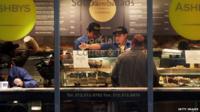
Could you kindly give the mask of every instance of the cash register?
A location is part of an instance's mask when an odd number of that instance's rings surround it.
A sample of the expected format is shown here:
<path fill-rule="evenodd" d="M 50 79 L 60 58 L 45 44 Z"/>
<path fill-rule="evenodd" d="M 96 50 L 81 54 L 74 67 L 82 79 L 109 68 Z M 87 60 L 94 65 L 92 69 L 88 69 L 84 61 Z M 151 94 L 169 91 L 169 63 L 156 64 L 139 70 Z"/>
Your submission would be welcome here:
<path fill-rule="evenodd" d="M 188 63 L 187 65 L 185 59 L 184 51 L 180 50 L 168 49 L 163 49 L 162 52 L 160 63 L 160 67 L 166 68 L 175 67 L 179 65 L 181 65 L 185 67 L 189 67 Z"/>

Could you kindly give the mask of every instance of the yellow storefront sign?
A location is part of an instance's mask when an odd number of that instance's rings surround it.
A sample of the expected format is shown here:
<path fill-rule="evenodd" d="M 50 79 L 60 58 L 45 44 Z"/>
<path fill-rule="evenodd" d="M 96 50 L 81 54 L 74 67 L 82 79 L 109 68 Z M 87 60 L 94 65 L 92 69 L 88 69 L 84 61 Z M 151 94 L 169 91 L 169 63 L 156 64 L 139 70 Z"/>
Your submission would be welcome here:
<path fill-rule="evenodd" d="M 169 12 L 169 19 L 172 26 L 177 33 L 185 38 L 192 40 L 200 40 L 200 0 L 171 0 L 171 2 Z"/>
<path fill-rule="evenodd" d="M 36 20 L 36 9 L 33 0 L 0 0 L 0 40 L 9 41 L 19 40 L 20 39 L 27 35 L 33 28 L 35 24 Z"/>

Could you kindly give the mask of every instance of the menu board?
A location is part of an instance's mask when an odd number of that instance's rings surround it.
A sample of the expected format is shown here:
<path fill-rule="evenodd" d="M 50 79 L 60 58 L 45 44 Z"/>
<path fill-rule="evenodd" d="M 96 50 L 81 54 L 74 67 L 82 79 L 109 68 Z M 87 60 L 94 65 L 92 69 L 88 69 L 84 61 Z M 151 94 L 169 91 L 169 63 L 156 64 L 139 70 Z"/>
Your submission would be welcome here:
<path fill-rule="evenodd" d="M 81 25 L 80 20 L 81 22 L 80 17 L 80 6 L 74 6 L 74 2 L 73 4 L 72 0 L 61 0 L 60 3 L 61 1 L 60 7 L 61 11 L 60 9 L 60 23 L 61 29 L 60 27 L 61 32 L 61 36 L 76 36 L 80 35 L 80 27 Z"/>
<path fill-rule="evenodd" d="M 153 22 L 154 26 L 154 34 L 159 35 L 177 35 L 176 33 L 170 24 L 168 16 L 168 13 L 171 0 L 153 0 L 153 16 L 154 24 Z"/>
<path fill-rule="evenodd" d="M 37 19 L 36 24 L 31 34 L 31 35 L 38 36 L 49 36 L 53 35 L 54 31 L 54 26 L 53 28 L 54 24 L 54 1 L 52 0 L 34 0 L 36 5 L 36 15 L 37 13 L 36 17 Z"/>
<path fill-rule="evenodd" d="M 117 8 L 116 16 L 110 21 L 105 23 L 100 23 L 103 27 L 106 26 L 107 26 L 112 29 L 115 27 L 120 26 L 125 26 L 128 30 L 130 35 L 137 33 L 141 33 L 146 34 L 147 32 L 147 0 L 124 0 L 126 1 L 130 1 L 125 3 L 130 3 L 128 4 L 119 3 L 123 1 L 117 0 L 115 0 L 116 4 L 124 4 L 122 5 L 118 5 Z M 171 0 L 154 0 L 153 3 L 153 20 L 154 34 L 157 35 L 177 35 L 176 33 L 170 24 L 168 16 L 168 11 Z M 86 6 L 82 6 L 81 16 L 82 18 L 82 32 L 80 33 L 84 33 L 87 31 L 85 30 L 89 22 L 94 21 L 89 14 L 88 8 L 89 2 L 92 0 L 88 0 L 83 3 L 88 5 Z M 103 30 L 103 33 L 107 35 L 111 34 L 110 30 Z"/>
<path fill-rule="evenodd" d="M 125 9 L 125 25 L 128 29 L 129 30 L 129 34 L 140 33 L 146 34 L 147 30 L 147 0 L 134 0 L 134 4 L 129 6 L 126 6 Z"/>
<path fill-rule="evenodd" d="M 38 36 L 52 36 L 54 33 L 54 0 L 35 0 L 36 7 L 37 11 L 37 16 L 36 14 L 37 20 L 36 24 L 35 26 L 31 34 L 31 35 Z M 61 36 L 71 36 L 80 35 L 80 6 L 74 7 L 72 1 L 70 0 L 61 0 L 60 3 L 60 30 Z"/>
<path fill-rule="evenodd" d="M 129 29 L 129 33 L 132 34 L 137 33 L 141 33 L 146 34 L 147 32 L 147 0 L 134 0 L 134 5 L 132 6 L 126 6 L 125 9 L 125 26 Z M 153 0 L 153 20 L 154 34 L 157 35 L 176 35 L 175 31 L 173 29 L 170 24 L 168 16 L 168 11 L 170 3 L 171 0 Z"/>
<path fill-rule="evenodd" d="M 116 5 L 116 12 L 112 19 L 106 22 L 99 22 L 94 19 L 91 15 L 89 11 L 91 0 L 61 0 L 60 9 L 60 24 L 61 36 L 78 36 L 86 33 L 88 24 L 92 22 L 96 22 L 100 24 L 102 28 L 102 34 L 107 35 L 112 35 L 113 30 L 117 27 L 120 26 L 124 26 L 129 30 L 129 34 L 141 33 L 146 34 L 147 32 L 147 0 L 114 0 L 114 1 Z M 54 0 L 35 0 L 37 12 L 37 22 L 31 34 L 31 35 L 40 36 L 52 36 L 54 32 Z M 153 6 L 154 34 L 157 35 L 177 35 L 171 26 L 168 17 L 168 11 L 170 3 L 171 0 L 153 0 Z"/>

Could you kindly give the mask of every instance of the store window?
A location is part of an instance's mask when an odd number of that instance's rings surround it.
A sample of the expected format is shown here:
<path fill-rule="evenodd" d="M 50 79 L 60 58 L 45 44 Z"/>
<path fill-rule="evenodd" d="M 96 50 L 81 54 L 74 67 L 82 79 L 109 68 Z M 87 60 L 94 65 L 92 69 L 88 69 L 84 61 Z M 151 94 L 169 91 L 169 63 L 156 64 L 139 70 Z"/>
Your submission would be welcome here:
<path fill-rule="evenodd" d="M 7 1 L 1 0 L 0 5 L 1 9 L 0 14 L 0 60 L 1 66 L 0 81 L 0 93 L 1 97 L 0 106 L 2 112 L 21 112 L 50 111 L 54 112 L 53 99 L 53 88 L 48 90 L 45 94 L 41 93 L 46 88 L 53 87 L 54 68 L 53 64 L 54 40 L 54 1 L 52 0 L 9 0 Z M 52 96 L 51 94 L 46 95 L 48 92 L 52 92 Z M 44 98 L 44 95 L 45 95 L 49 98 Z"/>
<path fill-rule="evenodd" d="M 147 30 L 147 5 L 146 1 L 142 1 L 126 0 L 122 1 L 106 0 L 99 1 L 95 0 L 85 1 L 87 0 L 60 0 L 60 11 L 59 13 L 57 2 L 52 0 L 33 0 L 23 1 L 32 4 L 24 5 L 23 2 L 9 1 L 1 4 L 2 27 L 17 27 L 27 26 L 23 30 L 15 29 L 10 33 L 11 28 L 4 32 L 2 28 L 1 33 L 2 46 L 6 45 L 8 40 L 11 45 L 15 56 L 11 57 L 12 65 L 22 67 L 30 74 L 31 82 L 29 86 L 25 86 L 26 79 L 22 79 L 22 77 L 17 77 L 18 81 L 14 81 L 13 87 L 29 87 L 31 88 L 20 88 L 8 90 L 1 88 L 1 105 L 5 112 L 7 108 L 13 109 L 10 111 L 54 111 L 54 103 L 55 105 L 55 111 L 98 111 L 147 111 L 147 68 Z M 17 16 L 10 19 L 20 20 L 17 25 L 9 24 L 5 24 L 7 11 Z M 86 92 L 81 93 L 74 91 L 77 89 L 81 91 L 86 87 Z M 59 42 L 61 38 L 61 50 L 57 50 Z M 3 58 L 5 58 L 3 50 L 8 51 L 2 47 L 1 51 Z M 58 21 L 60 24 L 60 33 L 57 32 Z M 91 98 L 92 94 L 94 99 L 92 103 L 87 97 Z M 57 63 L 55 60 L 59 61 L 60 67 L 53 64 Z M 15 38 L 14 32 L 21 33 Z M 135 72 L 142 75 L 131 76 Z M 73 100 L 82 97 L 81 101 Z M 60 13 L 60 21 L 56 17 Z M 53 97 L 55 91 L 55 102 L 53 102 Z M 61 86 L 61 90 L 58 89 L 59 82 Z M 60 69 L 60 73 L 53 71 Z M 97 91 L 97 93 L 89 93 L 92 91 Z M 22 20 L 25 16 L 30 19 L 26 19 Z M 24 15 L 14 14 L 18 12 Z M 9 34 L 9 40 L 5 37 Z M 61 100 L 61 104 L 58 103 L 59 99 Z M 62 93 L 60 98 L 59 91 Z M 30 10 L 34 12 L 29 14 Z M 59 81 L 57 76 L 61 77 Z M 56 59 L 60 56 L 60 60 Z M 55 87 L 56 91 L 52 88 Z M 108 98 L 108 100 L 103 99 Z"/>
<path fill-rule="evenodd" d="M 70 88 L 86 90 L 90 88 L 88 95 L 80 92 L 77 97 L 91 95 L 91 90 L 98 93 L 98 89 L 103 90 L 99 95 L 103 96 L 107 93 L 106 90 L 112 92 L 116 90 L 125 94 L 129 90 L 133 92 L 128 92 L 125 97 L 130 99 L 136 95 L 136 99 L 142 99 L 133 101 L 125 100 L 120 101 L 115 94 L 110 94 L 110 97 L 114 99 L 106 101 L 102 99 L 92 102 L 88 99 L 83 100 L 83 102 L 71 101 L 66 101 L 62 108 L 66 108 L 63 110 L 73 111 L 77 108 L 81 110 L 88 109 L 89 112 L 95 112 L 99 109 L 104 112 L 115 111 L 146 111 L 147 109 L 147 76 L 147 5 L 146 0 L 139 1 L 131 0 L 89 0 L 61 0 L 60 11 L 60 16 L 61 54 L 61 78 L 60 76 L 61 83 L 61 87 L 65 89 Z M 133 91 L 134 87 L 138 87 L 136 94 Z M 74 108 L 70 108 L 69 103 L 76 107 Z M 123 97 L 123 94 L 119 93 L 119 97 Z M 137 92 L 142 93 L 141 97 Z M 127 87 L 131 88 L 125 91 Z M 131 108 L 130 105 L 134 105 Z"/>
<path fill-rule="evenodd" d="M 185 99 L 178 98 L 174 96 L 178 91 L 182 91 L 182 97 L 186 97 L 184 93 L 187 93 L 188 89 L 192 89 L 191 94 L 193 94 L 194 88 L 199 88 L 199 63 L 198 59 L 199 49 L 199 35 L 198 31 L 199 27 L 197 25 L 196 19 L 199 18 L 199 12 L 192 8 L 198 3 L 194 0 L 195 1 L 188 1 L 182 0 L 184 1 L 175 0 L 177 1 L 169 0 L 154 0 L 153 10 L 154 28 L 153 44 L 154 46 L 153 50 L 154 54 L 154 60 L 156 64 L 159 74 L 159 81 L 160 89 L 156 89 L 155 93 L 156 101 L 154 102 L 155 106 L 155 112 L 166 111 L 172 111 L 170 112 L 181 111 L 184 107 L 188 112 L 190 108 L 195 110 L 196 112 L 199 107 L 196 101 L 189 97 Z M 163 98 L 156 96 L 156 94 L 163 90 L 166 92 L 160 92 L 167 98 Z M 188 4 L 188 9 L 185 9 L 185 4 Z M 182 17 L 184 19 L 178 19 Z M 176 90 L 172 92 L 172 89 Z M 163 100 L 157 100 L 161 98 Z M 173 96 L 170 100 L 168 99 Z M 181 95 L 180 93 L 176 95 Z"/>
<path fill-rule="evenodd" d="M 199 3 L 195 0 L 188 1 L 184 0 L 153 0 L 153 11 L 151 11 L 151 0 L 141 0 L 38 0 L 20 0 L 20 2 L 15 0 L 0 0 L 0 68 L 1 72 L 0 81 L 0 107 L 2 111 L 23 112 L 31 111 L 44 112 L 63 112 L 67 111 L 72 112 L 82 111 L 93 112 L 127 112 L 134 111 L 145 112 L 147 111 L 152 112 L 153 106 L 155 112 L 166 111 L 175 112 L 185 110 L 199 111 L 198 101 L 199 77 L 199 16 Z M 9 72 L 9 70 L 13 70 L 15 67 L 15 71 Z M 153 52 L 153 61 L 151 58 Z M 151 88 L 152 84 L 152 81 L 154 88 Z M 6 73 L 13 76 L 5 75 Z M 152 100 L 154 95 L 154 103 Z M 153 37 L 150 36 L 153 32 Z M 17 74 L 11 72 L 17 72 Z"/>

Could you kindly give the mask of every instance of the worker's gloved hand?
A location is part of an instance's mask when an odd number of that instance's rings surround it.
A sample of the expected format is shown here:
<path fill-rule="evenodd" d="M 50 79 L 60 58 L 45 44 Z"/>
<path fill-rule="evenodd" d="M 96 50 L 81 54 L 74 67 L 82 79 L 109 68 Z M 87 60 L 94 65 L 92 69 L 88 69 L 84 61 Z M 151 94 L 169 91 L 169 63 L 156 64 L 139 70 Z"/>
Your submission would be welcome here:
<path fill-rule="evenodd" d="M 85 50 L 83 49 L 88 49 L 89 48 L 89 44 L 83 43 L 82 42 L 80 46 L 79 44 L 79 48 Z"/>
<path fill-rule="evenodd" d="M 14 86 L 19 87 L 23 87 L 24 83 L 23 82 L 20 78 L 16 78 L 13 83 L 14 83 Z"/>

